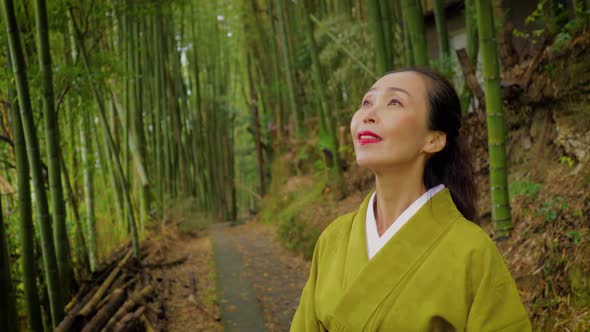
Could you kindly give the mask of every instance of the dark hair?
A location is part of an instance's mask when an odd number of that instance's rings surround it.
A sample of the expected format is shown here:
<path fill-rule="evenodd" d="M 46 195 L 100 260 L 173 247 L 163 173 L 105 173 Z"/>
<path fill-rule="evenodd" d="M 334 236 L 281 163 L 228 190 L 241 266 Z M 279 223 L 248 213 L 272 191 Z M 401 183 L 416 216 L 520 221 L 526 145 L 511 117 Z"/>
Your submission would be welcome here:
<path fill-rule="evenodd" d="M 454 203 L 466 219 L 473 221 L 477 218 L 477 210 L 476 206 L 477 194 L 470 154 L 465 140 L 460 132 L 462 116 L 460 100 L 453 86 L 443 75 L 428 69 L 417 67 L 400 68 L 387 74 L 402 72 L 415 72 L 424 76 L 429 81 L 427 95 L 429 112 L 428 125 L 430 130 L 440 131 L 446 133 L 446 144 L 444 148 L 430 157 L 426 163 L 423 177 L 424 185 L 428 189 L 442 183 L 449 189 Z"/>

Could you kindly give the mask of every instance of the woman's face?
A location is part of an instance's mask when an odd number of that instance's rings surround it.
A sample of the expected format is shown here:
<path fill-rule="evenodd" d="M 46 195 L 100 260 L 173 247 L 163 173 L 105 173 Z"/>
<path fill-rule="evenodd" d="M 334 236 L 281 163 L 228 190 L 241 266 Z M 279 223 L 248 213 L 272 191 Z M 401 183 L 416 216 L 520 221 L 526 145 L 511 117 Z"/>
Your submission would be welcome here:
<path fill-rule="evenodd" d="M 427 123 L 428 116 L 427 95 L 427 79 L 417 72 L 399 72 L 386 75 L 381 78 L 370 88 L 362 99 L 360 107 L 352 118 L 350 128 L 357 160 L 359 166 L 377 170 L 399 165 L 412 165 L 422 157 L 432 152 L 432 131 L 428 130 Z"/>

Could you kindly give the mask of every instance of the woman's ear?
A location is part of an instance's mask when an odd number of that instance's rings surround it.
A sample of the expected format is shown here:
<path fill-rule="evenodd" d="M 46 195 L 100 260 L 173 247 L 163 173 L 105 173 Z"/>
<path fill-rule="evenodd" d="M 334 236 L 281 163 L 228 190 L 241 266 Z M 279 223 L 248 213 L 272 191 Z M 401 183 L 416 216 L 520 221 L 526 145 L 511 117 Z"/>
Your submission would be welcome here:
<path fill-rule="evenodd" d="M 423 149 L 424 152 L 432 154 L 436 153 L 440 151 L 445 147 L 446 143 L 446 133 L 439 131 L 431 131 L 426 138 L 426 143 Z"/>

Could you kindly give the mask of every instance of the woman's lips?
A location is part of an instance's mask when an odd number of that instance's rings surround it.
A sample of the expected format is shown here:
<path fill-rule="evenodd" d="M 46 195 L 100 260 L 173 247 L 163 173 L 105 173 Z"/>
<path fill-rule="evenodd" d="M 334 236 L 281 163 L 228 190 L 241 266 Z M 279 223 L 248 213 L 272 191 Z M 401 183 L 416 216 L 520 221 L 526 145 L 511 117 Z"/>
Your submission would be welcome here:
<path fill-rule="evenodd" d="M 364 145 L 376 143 L 381 142 L 382 138 L 376 134 L 370 131 L 360 131 L 357 136 L 358 138 L 359 144 Z"/>

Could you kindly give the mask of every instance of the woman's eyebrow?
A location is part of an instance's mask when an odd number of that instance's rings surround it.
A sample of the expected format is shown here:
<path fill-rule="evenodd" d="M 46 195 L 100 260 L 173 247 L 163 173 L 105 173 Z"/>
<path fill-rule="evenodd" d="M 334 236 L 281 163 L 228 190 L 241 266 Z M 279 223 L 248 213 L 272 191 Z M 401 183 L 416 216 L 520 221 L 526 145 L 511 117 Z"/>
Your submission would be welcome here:
<path fill-rule="evenodd" d="M 401 88 L 395 87 L 388 87 L 387 91 L 397 91 L 402 92 L 408 95 L 409 96 L 411 96 L 408 91 L 405 90 Z"/>
<path fill-rule="evenodd" d="M 411 94 L 407 91 L 401 88 L 395 87 L 388 87 L 387 90 L 390 91 L 397 91 L 402 92 L 408 95 L 409 96 L 411 96 Z M 377 88 L 373 87 L 369 89 L 366 94 L 368 94 L 370 92 L 377 90 Z"/>

